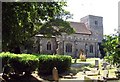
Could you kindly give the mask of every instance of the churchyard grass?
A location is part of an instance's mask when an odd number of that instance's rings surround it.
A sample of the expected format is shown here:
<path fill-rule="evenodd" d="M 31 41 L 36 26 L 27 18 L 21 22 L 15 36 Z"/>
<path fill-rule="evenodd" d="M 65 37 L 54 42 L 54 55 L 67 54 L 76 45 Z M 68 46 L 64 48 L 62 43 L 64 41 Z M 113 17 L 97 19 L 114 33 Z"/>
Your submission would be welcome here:
<path fill-rule="evenodd" d="M 82 61 L 78 58 L 76 63 L 87 62 L 93 64 L 95 63 L 95 60 L 99 60 L 99 58 L 87 58 L 86 61 Z M 72 59 L 72 63 L 74 63 L 75 59 Z"/>

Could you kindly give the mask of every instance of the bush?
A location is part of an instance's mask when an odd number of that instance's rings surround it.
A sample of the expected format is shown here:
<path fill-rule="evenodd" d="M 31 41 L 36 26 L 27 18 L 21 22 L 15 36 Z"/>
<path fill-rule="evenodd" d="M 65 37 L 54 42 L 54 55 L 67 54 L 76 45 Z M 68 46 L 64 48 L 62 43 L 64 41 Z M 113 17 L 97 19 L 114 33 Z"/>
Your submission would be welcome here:
<path fill-rule="evenodd" d="M 70 68 L 71 64 L 71 58 L 72 60 L 71 56 L 57 55 L 40 55 L 39 58 L 39 62 L 38 73 L 42 75 L 47 75 L 52 74 L 52 70 L 55 66 L 58 70 L 58 73 L 62 73 L 66 71 Z"/>
<path fill-rule="evenodd" d="M 19 74 L 25 72 L 26 74 L 30 74 L 35 70 L 37 70 L 35 69 L 39 66 L 37 66 L 38 64 L 38 60 L 37 56 L 32 55 L 28 54 L 15 54 L 7 52 L 6 53 L 4 52 L 2 53 L 0 53 L 0 58 L 2 58 L 2 65 L 3 67 L 8 64 L 11 66 L 14 71 L 14 72 Z"/>
<path fill-rule="evenodd" d="M 113 59 L 113 58 L 112 54 L 111 56 L 105 56 L 104 58 L 106 62 L 111 63 L 112 63 Z"/>
<path fill-rule="evenodd" d="M 86 61 L 86 56 L 84 55 L 80 55 L 80 60 L 82 61 Z"/>
<path fill-rule="evenodd" d="M 15 71 L 15 72 L 20 73 L 25 72 L 26 74 L 30 74 L 34 71 L 36 70 L 38 63 L 38 61 L 37 56 L 32 55 L 28 54 L 22 54 L 15 57 L 16 58 L 11 58 L 10 63 L 10 64 L 13 68 Z"/>
<path fill-rule="evenodd" d="M 6 52 L 2 52 L 1 54 L 0 52 L 0 57 L 2 60 L 2 69 L 5 65 L 9 64 L 9 62 L 10 58 L 14 55 L 8 52 L 4 53 Z"/>
<path fill-rule="evenodd" d="M 52 70 L 54 66 L 55 67 L 57 68 L 59 73 L 60 73 L 64 72 L 70 68 L 71 64 L 71 58 L 72 60 L 71 56 L 57 55 L 49 55 L 33 54 L 35 55 L 29 54 L 15 54 L 7 52 L 4 52 L 0 53 L 0 58 L 2 58 L 2 64 L 4 69 L 7 65 L 8 66 L 13 69 L 14 72 L 18 74 L 23 74 L 24 71 L 26 75 L 27 74 L 30 74 L 37 69 L 38 69 L 39 74 L 52 74 Z"/>

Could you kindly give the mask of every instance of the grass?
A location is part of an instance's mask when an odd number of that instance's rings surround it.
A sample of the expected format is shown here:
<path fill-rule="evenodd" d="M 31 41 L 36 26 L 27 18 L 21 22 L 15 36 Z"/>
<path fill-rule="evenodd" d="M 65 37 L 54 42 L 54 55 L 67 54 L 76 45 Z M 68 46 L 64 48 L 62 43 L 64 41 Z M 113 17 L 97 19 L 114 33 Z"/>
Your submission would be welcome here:
<path fill-rule="evenodd" d="M 99 60 L 99 58 L 87 58 L 86 61 L 82 61 L 78 58 L 76 62 L 76 63 L 87 62 L 91 64 L 95 64 L 95 60 Z M 72 59 L 72 63 L 74 63 L 75 59 Z"/>

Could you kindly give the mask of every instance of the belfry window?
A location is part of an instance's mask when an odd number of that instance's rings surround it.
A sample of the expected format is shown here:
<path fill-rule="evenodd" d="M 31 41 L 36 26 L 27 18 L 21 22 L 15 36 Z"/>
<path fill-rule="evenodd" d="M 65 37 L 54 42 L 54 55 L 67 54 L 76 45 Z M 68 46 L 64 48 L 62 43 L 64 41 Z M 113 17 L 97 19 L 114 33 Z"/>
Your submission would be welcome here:
<path fill-rule="evenodd" d="M 51 43 L 49 41 L 47 44 L 47 50 L 51 50 Z"/>
<path fill-rule="evenodd" d="M 66 52 L 72 52 L 72 44 L 68 43 L 66 45 Z"/>
<path fill-rule="evenodd" d="M 98 25 L 98 21 L 95 21 L 95 25 Z"/>

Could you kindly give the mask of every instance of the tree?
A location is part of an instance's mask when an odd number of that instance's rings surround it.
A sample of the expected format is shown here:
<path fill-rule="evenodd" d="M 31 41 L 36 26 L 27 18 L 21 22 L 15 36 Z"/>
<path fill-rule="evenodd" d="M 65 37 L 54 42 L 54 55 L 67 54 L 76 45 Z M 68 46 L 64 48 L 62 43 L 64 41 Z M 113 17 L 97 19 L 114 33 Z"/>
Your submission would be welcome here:
<path fill-rule="evenodd" d="M 67 6 L 66 3 L 67 2 L 18 2 L 3 2 L 2 5 L 2 38 L 2 42 L 3 46 L 2 47 L 3 51 L 5 50 L 9 50 L 11 51 L 16 47 L 23 45 L 25 45 L 27 41 L 29 41 L 31 37 L 35 36 L 38 33 L 40 33 L 46 36 L 59 35 L 62 33 L 60 32 L 65 32 L 69 34 L 74 32 L 73 28 L 70 27 L 69 22 L 65 21 L 69 18 L 71 18 L 71 14 L 67 11 L 64 10 L 63 7 Z"/>
<path fill-rule="evenodd" d="M 119 38 L 118 40 L 119 36 L 114 34 L 112 35 L 105 35 L 105 40 L 104 38 L 102 45 L 104 46 L 104 50 L 106 53 L 106 57 L 104 58 L 106 58 L 110 61 L 108 62 L 113 62 L 113 64 L 117 64 L 120 65 L 120 47 L 118 47 L 119 43 Z"/>

